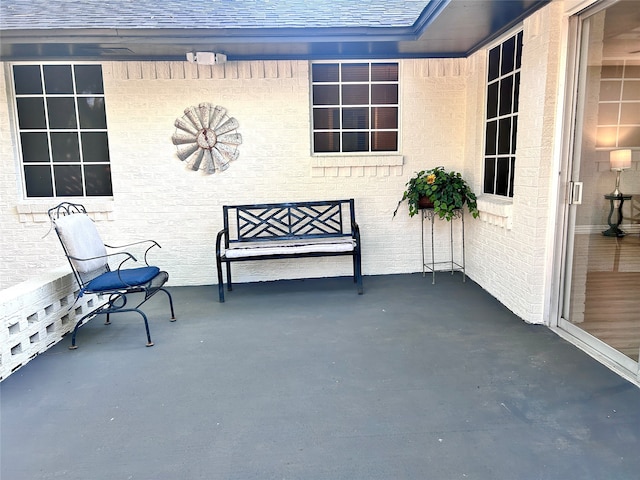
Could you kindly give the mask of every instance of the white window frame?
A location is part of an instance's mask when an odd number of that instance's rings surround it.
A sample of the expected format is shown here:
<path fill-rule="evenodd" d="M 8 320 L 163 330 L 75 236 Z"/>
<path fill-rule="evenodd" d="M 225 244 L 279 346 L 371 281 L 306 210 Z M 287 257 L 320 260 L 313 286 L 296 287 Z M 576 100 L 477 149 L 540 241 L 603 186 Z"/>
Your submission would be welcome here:
<path fill-rule="evenodd" d="M 516 112 L 500 115 L 499 111 L 500 101 L 500 88 L 496 100 L 497 117 L 488 118 L 488 92 L 490 85 L 495 84 L 510 76 L 515 77 L 519 73 L 520 81 L 517 87 L 518 95 L 521 81 L 522 69 L 522 61 L 518 67 L 514 63 L 514 68 L 505 74 L 499 73 L 495 79 L 489 81 L 488 77 L 489 73 L 490 52 L 499 47 L 501 51 L 500 61 L 498 67 L 500 73 L 502 66 L 502 48 L 504 44 L 512 38 L 516 36 L 516 50 L 518 36 L 524 37 L 523 27 L 519 26 L 506 34 L 486 48 L 487 54 L 484 86 L 485 92 L 484 129 L 483 136 L 484 140 L 482 157 L 483 163 L 482 192 L 486 195 L 494 195 L 501 198 L 512 198 L 514 193 L 513 188 L 513 181 L 515 174 L 517 151 L 517 147 L 513 145 L 516 141 L 513 131 L 513 120 L 517 122 L 519 115 L 519 108 Z M 499 128 L 496 128 L 494 141 L 496 146 L 496 154 L 490 154 L 486 153 L 488 126 L 490 121 L 498 122 L 503 119 L 511 119 L 511 125 L 509 129 L 510 145 L 509 154 L 499 153 L 498 148 Z M 496 193 L 497 169 L 498 158 L 510 157 L 506 194 Z M 488 173 L 486 167 L 488 159 L 494 159 L 493 188 L 491 192 L 484 191 Z M 517 85 L 513 83 L 511 93 L 512 110 L 516 100 L 513 95 Z"/>
<path fill-rule="evenodd" d="M 87 191 L 82 148 L 82 133 L 97 132 L 106 132 L 108 140 L 108 125 L 104 128 L 95 129 L 89 128 L 81 128 L 79 124 L 78 107 L 77 99 L 85 97 L 101 97 L 104 101 L 106 110 L 106 93 L 89 93 L 83 94 L 76 91 L 76 85 L 75 66 L 96 65 L 101 67 L 101 77 L 104 85 L 104 73 L 100 62 L 73 62 L 47 61 L 45 62 L 15 62 L 8 64 L 6 74 L 11 93 L 13 120 L 17 149 L 21 193 L 24 200 L 31 201 L 51 199 L 63 199 L 84 198 L 107 199 L 113 198 L 113 194 L 109 195 L 87 195 Z M 46 98 L 74 97 L 74 104 L 77 128 L 63 129 L 50 129 Z M 28 97 L 42 97 L 44 101 L 44 111 L 46 124 L 46 129 L 20 129 L 18 114 L 18 98 L 26 98 Z M 66 165 L 79 165 L 82 179 L 82 196 L 56 195 L 54 165 Z M 49 94 L 45 91 L 43 67 L 51 65 L 71 66 L 73 73 L 72 77 L 74 93 Z M 54 162 L 50 134 L 53 132 L 78 132 L 79 161 L 68 162 Z M 25 167 L 32 165 L 50 166 L 52 187 L 53 191 L 51 196 L 28 196 L 27 189 Z M 46 132 L 49 152 L 49 162 L 24 162 L 21 133 Z M 14 66 L 39 66 L 41 71 L 42 93 L 38 94 L 17 94 L 14 77 Z M 90 162 L 89 165 L 111 165 L 111 160 L 107 161 Z M 113 189 L 113 180 L 110 176 L 111 190 Z"/>
<path fill-rule="evenodd" d="M 315 157 L 336 157 L 391 156 L 399 154 L 401 147 L 401 108 L 400 104 L 401 96 L 401 64 L 399 60 L 386 59 L 382 60 L 332 60 L 314 61 L 310 62 L 309 72 L 310 92 L 310 135 L 311 155 Z M 397 108 L 398 115 L 396 128 L 392 129 L 343 129 L 342 127 L 336 130 L 315 129 L 314 124 L 314 109 L 316 106 L 313 101 L 313 87 L 316 83 L 313 80 L 312 68 L 314 64 L 337 64 L 340 72 L 342 64 L 361 64 L 364 63 L 371 64 L 382 63 L 387 64 L 392 63 L 397 65 L 398 71 L 398 81 L 377 81 L 359 82 L 362 83 L 367 83 L 369 87 L 373 84 L 393 84 L 397 85 L 398 93 L 398 99 L 397 103 L 391 104 L 372 104 L 370 100 L 368 104 L 364 105 L 343 105 L 342 100 L 342 90 L 340 87 L 340 99 L 339 104 L 333 106 L 339 108 L 341 113 L 343 107 L 351 108 L 354 107 L 367 107 L 370 109 L 374 107 L 393 107 Z M 346 131 L 357 131 L 361 132 L 366 130 L 370 134 L 374 131 L 395 131 L 397 135 L 396 150 L 382 151 L 371 149 L 371 135 L 369 138 L 369 149 L 366 151 L 343 151 L 343 144 L 341 139 L 340 146 L 340 151 L 334 152 L 315 152 L 314 133 L 320 131 L 329 131 L 338 132 L 340 136 Z M 319 82 L 316 84 L 327 85 L 336 84 L 340 86 L 350 84 L 346 83 L 343 84 L 340 78 L 338 82 Z M 327 107 L 327 105 L 318 105 L 318 107 Z"/>

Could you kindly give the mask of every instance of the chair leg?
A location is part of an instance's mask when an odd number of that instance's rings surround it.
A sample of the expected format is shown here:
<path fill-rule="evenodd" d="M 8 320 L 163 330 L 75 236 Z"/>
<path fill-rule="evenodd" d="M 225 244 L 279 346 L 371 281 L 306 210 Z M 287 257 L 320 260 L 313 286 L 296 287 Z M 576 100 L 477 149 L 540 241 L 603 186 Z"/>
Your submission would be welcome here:
<path fill-rule="evenodd" d="M 76 324 L 73 330 L 72 335 L 72 342 L 70 346 L 69 347 L 70 350 L 74 350 L 78 348 L 76 344 L 76 338 L 77 332 L 79 328 L 83 323 L 86 318 L 90 316 L 93 312 L 91 313 L 86 315 L 81 318 Z"/>
<path fill-rule="evenodd" d="M 143 318 L 147 338 L 147 342 L 146 346 L 149 347 L 153 346 L 154 344 L 151 339 L 147 316 L 142 311 L 137 308 L 130 308 L 126 309 L 122 309 L 118 310 L 118 313 L 125 312 L 136 312 L 140 314 Z M 73 331 L 72 336 L 72 343 L 69 349 L 74 350 L 78 348 L 76 344 L 76 337 L 79 327 L 83 325 L 84 320 L 89 317 L 96 314 L 95 312 L 91 312 L 80 319 L 76 324 Z"/>
<path fill-rule="evenodd" d="M 171 313 L 171 317 L 170 321 L 175 323 L 176 319 L 174 311 L 173 303 L 171 294 L 165 289 L 164 288 L 160 288 L 160 290 L 164 292 L 168 297 L 170 308 Z"/>
<path fill-rule="evenodd" d="M 147 316 L 140 310 L 136 309 L 135 311 L 137 311 L 142 316 L 144 321 L 147 339 L 147 343 L 146 346 L 149 347 L 153 346 L 154 344 L 151 340 L 150 333 Z"/>

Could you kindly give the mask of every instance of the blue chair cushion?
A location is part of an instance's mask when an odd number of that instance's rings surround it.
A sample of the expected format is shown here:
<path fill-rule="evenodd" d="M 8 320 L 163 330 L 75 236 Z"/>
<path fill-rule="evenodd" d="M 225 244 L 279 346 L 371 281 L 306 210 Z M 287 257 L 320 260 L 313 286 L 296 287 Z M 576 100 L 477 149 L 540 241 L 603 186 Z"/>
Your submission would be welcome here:
<path fill-rule="evenodd" d="M 101 275 L 90 281 L 86 286 L 84 290 L 88 292 L 100 292 L 112 290 L 125 289 L 132 286 L 138 286 L 143 285 L 150 281 L 160 273 L 160 268 L 153 266 L 145 267 L 108 272 Z"/>

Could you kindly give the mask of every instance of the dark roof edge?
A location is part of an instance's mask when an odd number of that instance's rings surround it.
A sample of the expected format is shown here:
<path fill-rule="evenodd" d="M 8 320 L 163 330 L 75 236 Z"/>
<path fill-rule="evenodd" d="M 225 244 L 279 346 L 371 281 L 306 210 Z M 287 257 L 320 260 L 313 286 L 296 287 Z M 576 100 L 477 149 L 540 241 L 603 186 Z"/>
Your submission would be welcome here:
<path fill-rule="evenodd" d="M 467 51 L 464 55 L 467 57 L 484 48 L 498 39 L 506 33 L 513 29 L 534 13 L 550 3 L 553 0 L 539 0 L 531 10 L 521 15 L 508 24 Z"/>

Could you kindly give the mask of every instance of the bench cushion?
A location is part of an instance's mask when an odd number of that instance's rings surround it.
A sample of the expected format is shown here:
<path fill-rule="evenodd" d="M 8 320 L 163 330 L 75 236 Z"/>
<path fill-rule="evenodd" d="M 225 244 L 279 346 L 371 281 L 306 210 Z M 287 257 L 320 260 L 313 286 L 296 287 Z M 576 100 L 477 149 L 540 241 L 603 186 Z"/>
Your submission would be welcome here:
<path fill-rule="evenodd" d="M 292 255 L 312 253 L 331 253 L 352 252 L 355 248 L 355 243 L 351 236 L 339 239 L 297 240 L 281 242 L 266 242 L 260 243 L 254 242 L 249 245 L 235 244 L 225 251 L 225 257 L 229 259 L 238 258 L 246 258 L 258 256 L 273 255 Z"/>

